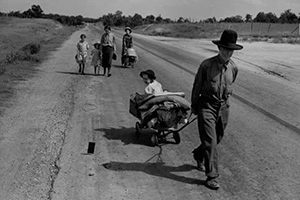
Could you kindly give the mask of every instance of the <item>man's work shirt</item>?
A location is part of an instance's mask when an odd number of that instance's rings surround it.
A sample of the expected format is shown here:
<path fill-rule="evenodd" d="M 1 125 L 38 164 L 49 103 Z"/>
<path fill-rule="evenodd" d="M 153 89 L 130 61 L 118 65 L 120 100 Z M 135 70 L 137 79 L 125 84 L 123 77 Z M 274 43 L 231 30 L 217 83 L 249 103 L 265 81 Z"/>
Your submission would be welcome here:
<path fill-rule="evenodd" d="M 200 96 L 201 96 L 201 99 L 204 99 L 210 102 L 214 102 L 218 103 L 219 102 L 226 101 L 232 93 L 232 84 L 235 80 L 237 76 L 238 69 L 234 62 L 231 60 L 225 63 L 221 58 L 220 55 L 218 55 L 211 58 L 204 60 L 201 64 L 196 75 L 193 86 L 192 93 L 192 108 L 195 108 Z"/>

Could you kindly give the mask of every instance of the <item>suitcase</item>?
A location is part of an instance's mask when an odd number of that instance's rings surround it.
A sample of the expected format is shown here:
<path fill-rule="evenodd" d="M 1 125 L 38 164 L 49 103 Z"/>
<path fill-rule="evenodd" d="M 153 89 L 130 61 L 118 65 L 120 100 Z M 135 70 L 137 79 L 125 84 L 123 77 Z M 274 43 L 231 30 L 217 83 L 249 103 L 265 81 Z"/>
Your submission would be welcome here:
<path fill-rule="evenodd" d="M 130 100 L 129 104 L 130 102 L 129 110 L 130 114 L 131 114 L 136 117 L 139 118 L 139 114 L 137 105 L 136 101 L 136 97 L 135 99 L 136 95 L 135 94 L 131 94 L 133 95 L 130 95 Z"/>

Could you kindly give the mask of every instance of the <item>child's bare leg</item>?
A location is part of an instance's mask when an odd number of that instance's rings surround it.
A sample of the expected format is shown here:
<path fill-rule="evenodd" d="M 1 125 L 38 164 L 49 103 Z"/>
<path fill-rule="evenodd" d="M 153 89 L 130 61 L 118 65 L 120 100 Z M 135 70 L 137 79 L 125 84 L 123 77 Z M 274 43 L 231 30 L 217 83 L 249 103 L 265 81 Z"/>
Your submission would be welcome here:
<path fill-rule="evenodd" d="M 79 71 L 77 72 L 81 73 L 81 63 L 79 63 Z"/>
<path fill-rule="evenodd" d="M 84 74 L 85 63 L 82 64 L 82 69 L 81 73 Z"/>
<path fill-rule="evenodd" d="M 110 70 L 111 72 L 111 67 L 108 67 L 108 72 L 107 76 L 110 77 L 111 75 Z"/>

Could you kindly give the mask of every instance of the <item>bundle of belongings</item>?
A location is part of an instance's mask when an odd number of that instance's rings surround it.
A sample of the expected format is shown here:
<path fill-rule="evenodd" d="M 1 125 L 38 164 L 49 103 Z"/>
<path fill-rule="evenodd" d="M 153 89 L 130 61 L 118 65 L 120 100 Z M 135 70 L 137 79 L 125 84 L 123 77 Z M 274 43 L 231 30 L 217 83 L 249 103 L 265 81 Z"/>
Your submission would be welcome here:
<path fill-rule="evenodd" d="M 190 110 L 190 103 L 184 98 L 185 94 L 182 92 L 164 92 L 164 93 L 152 95 L 147 94 L 141 95 L 137 93 L 130 95 L 130 113 L 134 116 L 140 119 L 142 125 L 146 125 L 148 128 L 161 129 L 176 128 L 178 123 L 187 123 L 187 111 Z"/>
<path fill-rule="evenodd" d="M 136 49 L 130 48 L 128 48 L 127 51 L 127 56 L 132 57 L 133 57 L 137 60 L 135 61 L 138 61 L 138 56 L 135 50 Z"/>

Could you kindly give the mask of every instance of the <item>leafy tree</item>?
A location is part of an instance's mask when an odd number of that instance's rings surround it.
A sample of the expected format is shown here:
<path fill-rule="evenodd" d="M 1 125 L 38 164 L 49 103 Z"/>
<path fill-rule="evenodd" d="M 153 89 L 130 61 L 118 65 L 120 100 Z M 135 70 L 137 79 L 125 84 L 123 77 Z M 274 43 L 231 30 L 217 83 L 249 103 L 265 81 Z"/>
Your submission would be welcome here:
<path fill-rule="evenodd" d="M 171 23 L 173 21 L 169 18 L 167 18 L 162 20 L 164 21 L 162 22 L 167 23 Z"/>
<path fill-rule="evenodd" d="M 298 18 L 295 13 L 293 13 L 292 14 L 291 9 L 286 10 L 283 14 L 282 12 L 279 18 L 279 21 L 282 23 L 297 23 L 299 22 Z"/>
<path fill-rule="evenodd" d="M 237 23 L 243 22 L 243 20 L 242 16 L 238 15 L 230 17 L 226 17 L 222 22 Z"/>
<path fill-rule="evenodd" d="M 179 20 L 178 18 L 177 23 L 183 23 L 184 22 L 184 18 L 183 17 L 179 17 Z"/>
<path fill-rule="evenodd" d="M 149 16 L 146 16 L 145 20 L 144 20 L 146 24 L 154 23 L 155 21 L 155 16 L 151 15 L 147 15 Z"/>
<path fill-rule="evenodd" d="M 136 13 L 136 15 L 135 13 L 131 20 L 131 25 L 132 27 L 139 26 L 143 24 L 143 17 L 139 14 Z"/>
<path fill-rule="evenodd" d="M 214 17 L 210 18 L 206 18 L 208 19 L 204 20 L 205 23 L 215 23 L 216 22 L 216 18 Z"/>
<path fill-rule="evenodd" d="M 102 20 L 105 27 L 107 25 L 112 26 L 114 24 L 114 20 L 113 22 L 114 17 L 112 13 L 110 13 L 106 15 L 103 15 Z"/>
<path fill-rule="evenodd" d="M 43 12 L 44 12 L 40 6 L 41 5 L 32 5 L 31 9 L 33 14 L 33 17 L 36 18 L 41 18 L 43 16 Z"/>
<path fill-rule="evenodd" d="M 251 22 L 252 20 L 252 15 L 248 14 L 246 14 L 245 18 L 245 22 Z"/>
<path fill-rule="evenodd" d="M 9 12 L 8 16 L 21 17 L 23 17 L 23 14 L 19 12 L 21 11 L 12 11 L 10 12 Z"/>
<path fill-rule="evenodd" d="M 268 19 L 264 12 L 259 12 L 255 18 L 254 17 L 254 22 L 268 22 Z"/>
<path fill-rule="evenodd" d="M 33 18 L 34 15 L 31 9 L 27 9 L 29 10 L 25 11 L 22 13 L 23 17 L 28 18 Z"/>
<path fill-rule="evenodd" d="M 122 15 L 122 11 L 118 10 L 117 10 L 114 15 L 113 20 L 113 22 L 115 26 L 119 26 L 123 25 Z"/>
<path fill-rule="evenodd" d="M 268 19 L 267 18 L 268 21 L 266 22 L 277 23 L 278 21 L 278 17 L 273 13 L 270 12 L 266 14 L 266 16 Z"/>
<path fill-rule="evenodd" d="M 190 23 L 191 22 L 187 17 L 184 21 L 184 23 Z"/>
<path fill-rule="evenodd" d="M 160 15 L 156 17 L 155 20 L 156 23 L 161 23 L 163 21 L 163 17 L 162 19 L 161 15 Z"/>
<path fill-rule="evenodd" d="M 23 17 L 28 18 L 39 18 L 43 17 L 43 12 L 42 8 L 38 5 L 32 5 L 30 10 L 29 8 L 28 10 L 23 12 L 22 15 Z"/>

